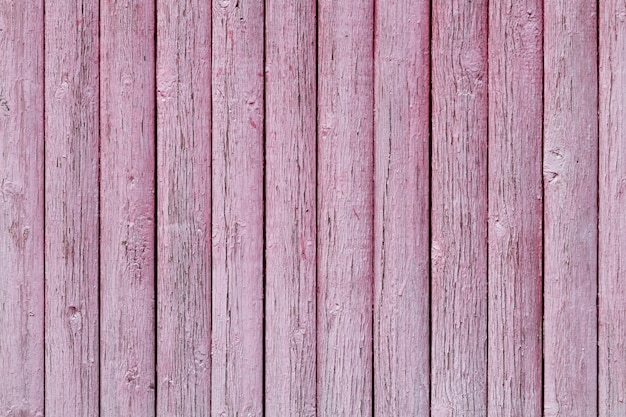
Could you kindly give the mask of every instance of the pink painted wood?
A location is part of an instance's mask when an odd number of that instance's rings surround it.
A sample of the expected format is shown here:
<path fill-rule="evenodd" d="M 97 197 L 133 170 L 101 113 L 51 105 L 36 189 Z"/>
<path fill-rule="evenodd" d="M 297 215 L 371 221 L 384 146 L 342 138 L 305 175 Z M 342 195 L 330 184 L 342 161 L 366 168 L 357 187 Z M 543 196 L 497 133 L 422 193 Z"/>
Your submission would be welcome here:
<path fill-rule="evenodd" d="M 101 307 L 101 381 L 100 388 L 101 414 L 108 416 L 150 416 L 155 414 L 155 345 L 154 341 L 155 253 L 155 134 L 154 19 L 155 5 L 153 1 L 134 2 L 129 0 L 101 2 L 101 179 L 101 277 L 100 281 Z"/>
<path fill-rule="evenodd" d="M 20 2 L 0 0 L 0 50 L 2 54 L 0 61 L 0 375 L 0 415 L 32 417 L 43 416 L 44 402 L 44 225 L 44 189 L 43 48 L 43 2 Z"/>
<path fill-rule="evenodd" d="M 99 98 L 99 77 L 98 2 L 47 1 L 45 5 L 45 114 L 46 118 L 45 199 L 46 213 L 45 217 L 46 319 L 46 343 L 45 410 L 47 416 L 92 416 L 98 413 L 99 397 L 99 314 L 98 285 L 99 233 L 98 229 L 99 207 L 99 122 L 98 118 Z"/>
<path fill-rule="evenodd" d="M 487 89 L 487 0 L 481 0 L 472 2 L 435 0 L 433 4 L 432 55 L 432 247 L 432 337 L 431 410 L 432 416 L 485 416 L 487 404 L 487 125 L 488 110 Z"/>
<path fill-rule="evenodd" d="M 597 47 L 596 2 L 558 0 L 544 4 L 544 104 L 544 243 L 544 413 L 545 417 L 562 416 L 589 416 L 597 414 L 597 323 L 596 305 L 597 283 L 597 173 L 598 163 Z"/>
<path fill-rule="evenodd" d="M 210 416 L 210 378 L 211 246 L 210 224 L 211 218 L 211 133 L 210 129 L 211 91 L 210 61 L 211 57 L 211 10 L 208 1 L 188 0 L 175 2 L 160 0 L 157 4 L 157 100 L 158 112 L 157 131 L 158 219 L 157 368 L 157 416 Z"/>
<path fill-rule="evenodd" d="M 265 184 L 266 224 L 266 270 L 265 391 L 265 414 L 269 416 L 316 416 L 316 410 L 316 67 L 316 2 L 294 2 L 287 0 L 268 0 L 266 4 L 266 180 Z"/>
<path fill-rule="evenodd" d="M 375 215 L 374 244 L 375 248 L 374 355 L 374 414 L 378 416 L 420 416 L 429 414 L 430 368 L 430 306 L 429 302 L 430 270 L 429 236 L 430 216 L 429 196 L 430 58 L 430 1 L 391 0 L 386 2 L 376 2 L 375 57 Z"/>
<path fill-rule="evenodd" d="M 522 2 L 490 1 L 489 34 L 489 249 L 489 275 L 488 396 L 488 415 L 519 416 L 540 416 L 542 412 L 541 381 L 542 375 L 542 155 L 542 0 Z"/>
<path fill-rule="evenodd" d="M 368 417 L 372 415 L 373 356 L 372 350 L 373 254 L 373 101 L 373 0 L 354 3 L 340 3 L 322 0 L 318 4 L 318 188 L 317 192 L 318 210 L 318 316 L 317 370 L 318 414 L 322 417 L 344 415 Z"/>
<path fill-rule="evenodd" d="M 212 364 L 211 415 L 236 415 L 261 416 L 263 403 L 263 214 L 263 153 L 264 16 L 263 3 L 232 0 L 213 0 L 212 62 L 212 129 L 213 135 L 212 156 L 212 236 L 213 240 L 212 283 Z"/>
<path fill-rule="evenodd" d="M 613 0 L 600 0 L 599 23 L 600 48 L 599 71 L 600 122 L 599 140 L 599 344 L 599 417 L 626 415 L 626 341 L 624 337 L 626 333 L 626 265 L 626 246 L 624 242 L 626 235 L 626 220 L 623 209 L 626 205 L 624 190 L 626 182 L 626 126 L 624 115 L 626 104 L 626 2 Z"/>

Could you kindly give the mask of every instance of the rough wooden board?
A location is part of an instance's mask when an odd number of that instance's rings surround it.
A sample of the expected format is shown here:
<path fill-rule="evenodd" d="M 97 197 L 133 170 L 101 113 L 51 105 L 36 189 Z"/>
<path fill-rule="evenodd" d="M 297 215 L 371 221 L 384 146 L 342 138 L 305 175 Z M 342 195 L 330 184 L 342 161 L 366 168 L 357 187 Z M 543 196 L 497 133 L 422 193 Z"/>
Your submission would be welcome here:
<path fill-rule="evenodd" d="M 597 282 L 597 172 L 598 163 L 597 48 L 596 2 L 559 0 L 544 3 L 544 193 L 544 353 L 544 413 L 545 417 L 562 416 L 591 416 L 597 414 L 597 323 L 596 304 Z"/>
<path fill-rule="evenodd" d="M 99 86 L 98 1 L 47 1 L 45 5 L 45 147 L 45 231 L 46 307 L 45 316 L 46 342 L 45 411 L 48 416 L 93 416 L 99 412 L 99 303 L 98 299 L 99 233 L 98 229 L 99 207 Z"/>
<path fill-rule="evenodd" d="M 155 291 L 155 195 L 155 89 L 154 64 L 155 1 L 134 2 L 130 0 L 101 2 L 101 252 L 101 331 L 101 414 L 108 416 L 153 416 L 155 412 L 155 307 L 154 303 Z"/>
<path fill-rule="evenodd" d="M 213 0 L 212 62 L 212 129 L 213 135 L 212 160 L 212 326 L 211 405 L 212 415 L 262 415 L 263 397 L 263 215 L 264 204 L 263 197 L 263 152 L 264 18 L 263 2 L 236 0 Z"/>
<path fill-rule="evenodd" d="M 43 416 L 44 400 L 44 207 L 44 190 L 43 47 L 43 1 L 23 2 L 0 0 L 0 50 L 2 54 L 0 61 L 0 374 L 0 416 Z"/>
<path fill-rule="evenodd" d="M 430 1 L 391 0 L 386 2 L 376 2 L 375 50 L 375 215 L 374 244 L 375 248 L 374 355 L 374 414 L 378 416 L 424 416 L 429 414 L 430 368 L 430 296 L 430 250 L 429 232 L 430 222 L 429 190 L 430 68 Z"/>
<path fill-rule="evenodd" d="M 626 219 L 623 211 L 626 206 L 626 197 L 624 193 L 626 182 L 626 127 L 624 113 L 626 106 L 626 2 L 614 0 L 600 0 L 600 50 L 599 71 L 600 83 L 599 188 L 599 371 L 599 417 L 626 415 L 626 266 Z"/>
<path fill-rule="evenodd" d="M 372 0 L 355 3 L 339 3 L 323 0 L 318 3 L 318 192 L 318 315 L 318 367 L 318 412 L 320 416 L 372 416 L 373 359 L 372 351 L 373 253 L 373 54 L 374 5 Z"/>
<path fill-rule="evenodd" d="M 490 2 L 489 35 L 489 268 L 488 402 L 489 415 L 518 416 L 540 416 L 542 411 L 542 218 L 543 214 L 542 193 L 542 76 L 542 0 L 522 2 L 494 1 Z"/>
<path fill-rule="evenodd" d="M 294 2 L 286 0 L 271 0 L 266 2 L 266 173 L 265 180 L 266 228 L 266 258 L 265 413 L 269 416 L 316 416 L 316 86 L 316 2 Z"/>
<path fill-rule="evenodd" d="M 432 416 L 485 416 L 487 403 L 487 143 L 488 100 L 487 95 L 487 1 L 435 0 L 433 4 L 432 17 L 432 212 L 431 217 L 432 239 L 432 339 L 431 408 Z"/>
<path fill-rule="evenodd" d="M 210 416 L 210 370 L 211 258 L 211 237 L 210 233 L 211 209 L 211 82 L 210 61 L 211 11 L 209 2 L 194 0 L 173 2 L 162 0 L 157 3 L 157 94 L 158 116 L 157 128 L 158 148 L 158 248 L 157 373 L 158 377 L 157 416 Z"/>

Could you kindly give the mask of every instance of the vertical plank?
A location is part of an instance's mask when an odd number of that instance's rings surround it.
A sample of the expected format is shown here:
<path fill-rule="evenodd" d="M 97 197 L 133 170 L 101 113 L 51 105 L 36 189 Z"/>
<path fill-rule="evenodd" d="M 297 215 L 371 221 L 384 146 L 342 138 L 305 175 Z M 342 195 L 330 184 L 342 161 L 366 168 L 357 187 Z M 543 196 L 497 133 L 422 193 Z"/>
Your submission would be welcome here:
<path fill-rule="evenodd" d="M 45 252 L 46 286 L 46 416 L 92 416 L 98 412 L 99 371 L 98 367 L 99 337 L 98 310 L 98 288 L 99 142 L 98 7 L 98 1 L 46 1 L 45 26 L 45 42 L 46 186 L 46 248 Z"/>
<path fill-rule="evenodd" d="M 318 347 L 318 411 L 320 416 L 348 415 L 365 417 L 372 415 L 373 356 L 372 347 L 373 253 L 373 56 L 374 2 L 370 0 L 357 3 L 343 3 L 321 0 L 318 4 L 319 19 L 318 24 L 318 194 Z"/>
<path fill-rule="evenodd" d="M 155 331 L 154 313 L 155 191 L 155 124 L 154 1 L 119 0 L 101 2 L 101 188 L 101 413 L 108 416 L 150 416 L 155 414 Z"/>
<path fill-rule="evenodd" d="M 542 0 L 522 1 L 490 1 L 489 34 L 489 235 L 488 368 L 488 411 L 490 415 L 521 416 L 540 416 L 542 412 L 541 381 L 542 377 L 542 208 L 542 91 L 543 83 L 542 60 Z"/>
<path fill-rule="evenodd" d="M 267 0 L 266 5 L 266 197 L 266 299 L 265 366 L 265 411 L 268 416 L 316 416 L 316 119 L 316 2 L 294 2 L 286 0 Z"/>
<path fill-rule="evenodd" d="M 213 0 L 212 64 L 212 120 L 213 124 L 212 167 L 212 338 L 211 401 L 212 415 L 240 415 L 261 416 L 263 400 L 263 159 L 264 12 L 263 2 L 239 0 Z"/>
<path fill-rule="evenodd" d="M 0 61 L 0 309 L 0 375 L 0 414 L 7 416 L 43 416 L 44 402 L 44 210 L 44 171 L 43 28 L 43 1 L 23 2 L 0 0 L 0 50 L 2 54 Z"/>
<path fill-rule="evenodd" d="M 626 281 L 626 219 L 623 212 L 626 202 L 625 188 L 626 184 L 626 124 L 624 120 L 624 110 L 626 106 L 626 2 L 614 0 L 600 0 L 599 5 L 600 87 L 599 178 L 599 363 L 599 417 L 626 415 L 626 339 Z"/>
<path fill-rule="evenodd" d="M 175 2 L 160 0 L 157 5 L 157 91 L 158 119 L 157 123 L 158 225 L 158 292 L 157 373 L 158 377 L 157 416 L 210 416 L 210 372 L 211 254 L 210 242 L 211 196 L 211 133 L 210 128 L 211 106 L 211 75 L 210 70 L 211 48 L 211 13 L 209 1 L 189 0 Z"/>
<path fill-rule="evenodd" d="M 432 11 L 432 210 L 431 216 L 432 242 L 431 254 L 432 260 L 432 382 L 431 407 L 433 416 L 486 416 L 487 370 L 486 362 L 487 338 L 487 123 L 488 113 L 487 82 L 487 0 L 479 0 L 475 2 L 434 0 Z"/>
<path fill-rule="evenodd" d="M 596 2 L 560 0 L 544 3 L 544 152 L 544 316 L 544 416 L 597 415 L 597 322 L 596 305 L 597 283 L 597 171 L 598 164 L 597 29 Z"/>
<path fill-rule="evenodd" d="M 374 233 L 375 237 L 374 366 L 374 414 L 378 416 L 424 416 L 429 414 L 430 368 L 430 296 L 429 173 L 430 77 L 430 1 L 391 0 L 386 2 L 376 2 L 375 55 L 375 220 Z"/>

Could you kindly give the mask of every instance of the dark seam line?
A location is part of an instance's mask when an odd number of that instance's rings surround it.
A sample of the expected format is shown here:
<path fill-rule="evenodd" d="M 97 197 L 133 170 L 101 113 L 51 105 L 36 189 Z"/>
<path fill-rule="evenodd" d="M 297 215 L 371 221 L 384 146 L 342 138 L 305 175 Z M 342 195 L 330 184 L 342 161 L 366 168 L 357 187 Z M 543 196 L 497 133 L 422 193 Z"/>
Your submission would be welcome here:
<path fill-rule="evenodd" d="M 158 6 L 159 2 L 155 1 L 154 6 L 153 65 L 153 97 L 154 101 L 153 105 L 154 115 L 154 135 L 153 140 L 154 152 L 154 169 L 153 178 L 154 204 L 153 243 L 153 266 L 154 270 L 153 283 L 154 288 L 153 291 L 154 302 L 153 307 L 153 325 L 154 331 L 153 342 L 154 380 L 153 384 L 154 394 L 154 414 L 157 415 L 158 411 L 158 390 L 159 386 L 158 381 L 158 223 L 159 219 L 158 214 L 158 115 L 157 92 L 157 84 L 158 30 Z"/>
<path fill-rule="evenodd" d="M 596 245 L 596 347 L 596 415 L 600 416 L 600 350 L 599 346 L 600 336 L 600 246 L 601 241 L 600 236 L 600 192 L 601 188 L 600 171 L 600 133 L 599 129 L 600 125 L 600 113 L 601 109 L 600 96 L 600 79 L 601 75 L 600 70 L 601 61 L 600 24 L 601 0 L 596 0 L 596 72 L 597 76 L 596 83 L 597 92 L 596 113 L 596 134 L 597 152 L 596 156 L 597 160 L 597 178 L 596 213 L 596 234 L 597 238 Z"/>
<path fill-rule="evenodd" d="M 543 173 L 545 164 L 545 109 L 546 105 L 545 82 L 545 57 L 544 53 L 545 49 L 545 18 L 546 2 L 551 0 L 542 0 L 542 8 L 541 25 L 542 29 L 541 62 L 542 103 L 541 143 L 541 163 L 540 170 L 542 201 L 542 216 L 541 233 L 542 237 L 541 256 L 542 261 L 541 266 L 541 278 L 542 283 L 541 294 L 542 303 L 541 308 L 541 399 L 541 414 L 545 416 L 545 320 L 545 259 L 546 236 L 545 229 L 545 211 L 546 203 L 545 181 Z"/>
<path fill-rule="evenodd" d="M 262 60 L 263 90 L 262 94 L 263 100 L 262 110 L 263 108 L 262 154 L 263 165 L 262 184 L 262 199 L 263 203 L 262 238 L 263 244 L 262 267 L 262 334 L 262 415 L 266 416 L 267 400 L 266 390 L 267 386 L 266 380 L 267 366 L 266 362 L 267 358 L 267 348 L 266 344 L 267 330 L 266 316 L 267 310 L 267 267 L 266 263 L 267 247 L 267 232 L 266 228 L 267 224 L 267 206 L 266 202 L 267 190 L 266 191 L 267 171 L 266 166 L 267 162 L 266 158 L 267 140 L 266 136 L 267 128 L 267 102 L 266 98 L 267 82 L 266 72 L 267 36 L 267 1 L 263 0 L 263 56 Z"/>
<path fill-rule="evenodd" d="M 41 38 L 42 44 L 42 61 L 43 65 L 42 84 L 43 95 L 42 102 L 43 107 L 42 116 L 42 126 L 43 158 L 42 162 L 43 166 L 43 173 L 42 177 L 43 183 L 43 209 L 41 214 L 43 217 L 42 221 L 43 225 L 43 272 L 42 276 L 43 282 L 43 300 L 44 302 L 42 320 L 43 319 L 42 327 L 43 333 L 43 363 L 42 367 L 43 371 L 43 414 L 46 415 L 46 391 L 47 371 L 46 362 L 47 352 L 46 345 L 47 335 L 46 326 L 47 294 L 46 287 L 47 283 L 46 264 L 46 245 L 47 241 L 46 224 L 46 135 L 46 49 L 45 45 L 46 35 L 46 18 L 45 20 L 46 1 L 42 0 L 42 34 Z"/>
<path fill-rule="evenodd" d="M 489 178 L 490 156 L 489 148 L 490 136 L 489 122 L 491 117 L 489 95 L 490 97 L 489 56 L 490 34 L 490 7 L 491 1 L 487 1 L 486 10 L 486 57 L 485 62 L 487 86 L 486 87 L 486 111 L 487 115 L 486 126 L 486 173 L 485 177 L 486 207 L 486 216 L 485 220 L 486 234 L 486 257 L 485 262 L 486 268 L 486 272 L 485 276 L 486 280 L 485 288 L 486 312 L 485 317 L 486 323 L 485 330 L 486 328 L 485 363 L 485 405 L 486 415 L 489 416 L 489 322 L 489 252 L 490 247 L 489 230 L 490 198 L 489 197 Z"/>
<path fill-rule="evenodd" d="M 377 26 L 377 0 L 372 0 L 373 13 L 372 30 L 372 111 L 371 115 L 372 119 L 372 136 L 371 140 L 372 158 L 372 219 L 371 217 L 372 236 L 375 238 L 376 226 L 376 119 L 375 115 L 376 111 L 376 80 L 377 76 L 376 67 L 376 56 L 377 44 L 376 40 Z M 372 243 L 371 252 L 372 257 L 371 266 L 372 277 L 371 288 L 371 303 L 370 307 L 371 321 L 370 335 L 371 345 L 371 367 L 372 371 L 371 388 L 371 415 L 375 417 L 376 387 L 375 378 L 376 374 L 375 361 L 375 333 L 376 307 L 376 274 L 375 261 L 376 263 L 375 239 Z"/>

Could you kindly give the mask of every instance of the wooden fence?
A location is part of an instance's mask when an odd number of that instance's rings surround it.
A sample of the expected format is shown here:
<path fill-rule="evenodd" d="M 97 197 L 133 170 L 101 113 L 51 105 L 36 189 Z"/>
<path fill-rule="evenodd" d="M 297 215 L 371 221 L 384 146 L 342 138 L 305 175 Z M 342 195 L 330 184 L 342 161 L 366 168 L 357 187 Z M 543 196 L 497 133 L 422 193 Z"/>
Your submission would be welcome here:
<path fill-rule="evenodd" d="M 626 3 L 621 0 L 398 0 L 349 2 L 269 0 L 0 0 L 0 417 L 235 416 L 464 416 L 626 417 L 626 169 Z"/>

